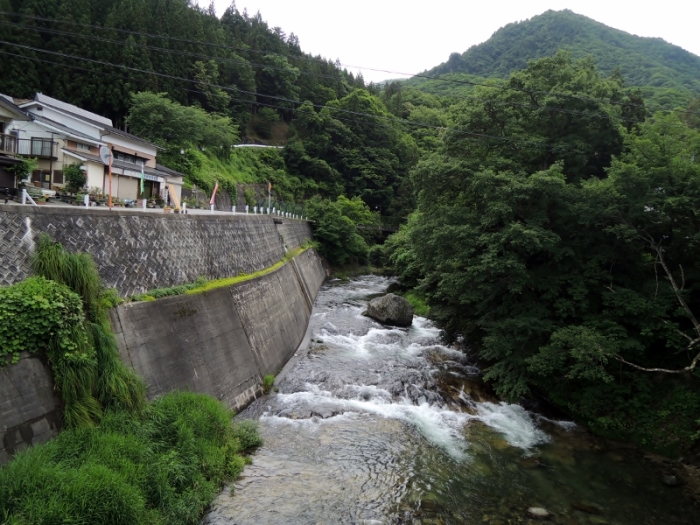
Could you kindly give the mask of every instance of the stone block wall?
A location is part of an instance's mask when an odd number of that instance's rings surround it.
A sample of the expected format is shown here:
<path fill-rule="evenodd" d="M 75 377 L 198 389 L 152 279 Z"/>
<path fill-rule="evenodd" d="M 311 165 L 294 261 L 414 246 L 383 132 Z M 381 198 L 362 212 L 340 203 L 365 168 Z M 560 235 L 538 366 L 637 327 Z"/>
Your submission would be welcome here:
<path fill-rule="evenodd" d="M 276 224 L 271 215 L 161 214 L 128 209 L 116 211 L 67 207 L 0 205 L 0 285 L 10 285 L 29 276 L 29 259 L 37 236 L 44 231 L 72 252 L 84 251 L 92 255 L 106 286 L 116 288 L 123 297 L 154 289 L 192 282 L 198 278 L 217 279 L 258 271 L 274 264 L 283 258 L 286 251 L 300 245 L 312 235 L 307 222 L 284 219 L 283 224 Z"/>
<path fill-rule="evenodd" d="M 6 462 L 14 453 L 19 452 L 30 445 L 42 443 L 55 436 L 59 429 L 61 418 L 61 401 L 54 391 L 52 376 L 48 364 L 38 356 L 23 352 L 18 363 L 0 367 L 0 464 Z"/>
<path fill-rule="evenodd" d="M 308 222 L 295 220 L 283 219 L 282 224 L 277 224 L 277 228 L 279 233 L 282 238 L 286 250 L 291 250 L 303 244 L 308 239 L 312 238 L 312 233 L 310 225 Z"/>

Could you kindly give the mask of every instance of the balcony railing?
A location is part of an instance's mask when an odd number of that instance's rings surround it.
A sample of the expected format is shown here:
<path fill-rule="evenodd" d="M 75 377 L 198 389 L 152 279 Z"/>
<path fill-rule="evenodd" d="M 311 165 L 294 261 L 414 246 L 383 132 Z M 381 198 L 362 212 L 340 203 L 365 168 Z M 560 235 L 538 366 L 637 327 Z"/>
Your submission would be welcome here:
<path fill-rule="evenodd" d="M 16 154 L 24 156 L 42 158 L 57 158 L 57 144 L 50 139 L 36 138 L 29 139 L 16 139 L 17 145 Z"/>
<path fill-rule="evenodd" d="M 17 138 L 10 135 L 0 134 L 0 153 L 11 154 L 15 154 L 17 147 Z"/>

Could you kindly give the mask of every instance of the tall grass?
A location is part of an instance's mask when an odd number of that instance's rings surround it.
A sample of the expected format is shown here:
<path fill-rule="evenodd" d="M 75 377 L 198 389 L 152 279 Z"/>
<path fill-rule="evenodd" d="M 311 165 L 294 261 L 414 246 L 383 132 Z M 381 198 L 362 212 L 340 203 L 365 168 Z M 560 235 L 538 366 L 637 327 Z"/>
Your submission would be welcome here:
<path fill-rule="evenodd" d="M 221 403 L 205 395 L 183 392 L 166 395 L 152 403 L 139 415 L 122 411 L 107 411 L 100 426 L 66 430 L 52 441 L 18 454 L 10 464 L 0 470 L 0 520 L 7 524 L 98 524 L 112 525 L 161 524 L 176 525 L 197 524 L 206 508 L 226 480 L 238 476 L 247 461 L 242 454 L 247 448 L 261 444 L 255 427 L 251 422 L 231 427 L 230 420 L 232 415 Z"/>
<path fill-rule="evenodd" d="M 64 401 L 64 421 L 68 427 L 91 425 L 99 421 L 103 410 L 109 408 L 117 408 L 136 411 L 143 409 L 145 401 L 145 386 L 142 380 L 120 360 L 115 339 L 111 329 L 108 311 L 114 298 L 103 286 L 96 267 L 90 255 L 85 253 L 71 254 L 59 243 L 52 241 L 48 235 L 41 235 L 38 240 L 32 260 L 32 268 L 36 274 L 65 285 L 78 294 L 82 300 L 86 320 L 84 328 L 88 336 L 89 351 L 77 353 L 69 359 L 53 360 L 52 365 L 57 387 Z"/>
<path fill-rule="evenodd" d="M 403 296 L 412 306 L 415 314 L 422 317 L 430 318 L 430 308 L 426 301 L 425 297 L 414 290 L 412 290 L 403 294 Z"/>

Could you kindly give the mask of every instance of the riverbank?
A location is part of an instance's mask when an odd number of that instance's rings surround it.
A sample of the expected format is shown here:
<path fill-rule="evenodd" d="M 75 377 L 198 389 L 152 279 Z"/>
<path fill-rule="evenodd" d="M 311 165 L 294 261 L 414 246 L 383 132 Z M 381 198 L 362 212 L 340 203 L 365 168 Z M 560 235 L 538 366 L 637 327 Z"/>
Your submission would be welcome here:
<path fill-rule="evenodd" d="M 615 428 L 589 427 L 587 422 L 580 415 L 564 409 L 548 399 L 546 390 L 534 387 L 531 395 L 519 401 L 522 405 L 532 410 L 556 415 L 556 417 L 572 419 L 598 437 L 602 446 L 619 447 L 631 447 L 637 450 L 637 456 L 651 462 L 660 469 L 659 479 L 666 477 L 676 478 L 671 483 L 700 506 L 700 443 L 696 441 L 694 445 L 686 438 L 674 422 L 662 422 L 654 419 L 653 403 L 661 400 L 652 398 L 646 401 L 638 401 L 637 405 L 642 405 L 649 400 L 649 406 L 638 406 L 639 422 L 631 418 L 627 421 L 629 428 L 625 431 Z M 425 317 L 430 318 L 430 311 L 422 296 L 414 290 L 395 282 L 388 290 L 402 295 L 410 301 L 417 313 L 421 312 Z M 678 413 L 692 405 L 693 400 L 681 395 L 676 399 L 671 399 L 667 404 L 671 413 Z M 472 354 L 470 358 L 481 369 L 486 371 L 492 363 L 482 359 L 474 349 L 469 350 L 469 342 L 456 338 L 461 341 L 465 351 Z M 656 384 L 674 379 L 660 375 Z M 486 388 L 496 400 L 496 394 L 492 392 L 487 383 Z M 668 442 L 677 444 L 669 446 Z M 664 392 L 659 387 L 658 392 Z M 662 446 L 655 447 L 660 442 Z"/>
<path fill-rule="evenodd" d="M 440 342 L 440 332 L 427 320 L 417 316 L 411 328 L 384 327 L 361 315 L 369 298 L 385 292 L 390 280 L 375 275 L 344 281 L 328 281 L 319 293 L 310 322 L 308 350 L 297 350 L 297 363 L 274 383 L 280 391 L 255 401 L 237 418 L 258 420 L 265 445 L 254 454 L 255 463 L 244 471 L 244 477 L 220 494 L 203 524 L 224 525 L 335 523 L 472 523 L 503 524 L 527 521 L 525 514 L 529 506 L 543 506 L 554 514 L 551 523 L 589 525 L 605 523 L 617 525 L 692 525 L 697 513 L 685 496 L 683 488 L 664 486 L 660 471 L 637 449 L 605 442 L 566 420 L 545 417 L 516 405 L 499 402 L 482 386 L 477 369 L 456 349 Z M 279 498 L 280 493 L 294 493 L 294 498 Z"/>
<path fill-rule="evenodd" d="M 11 463 L 0 470 L 0 515 L 6 525 L 26 525 L 36 523 L 99 523 L 105 525 L 195 525 L 227 479 L 234 480 L 251 460 L 244 454 L 262 443 L 252 422 L 231 425 L 232 414 L 221 403 L 205 395 L 181 392 L 168 394 L 149 404 L 141 415 L 120 411 L 109 411 L 98 426 L 63 431 L 56 439 L 16 455 Z"/>

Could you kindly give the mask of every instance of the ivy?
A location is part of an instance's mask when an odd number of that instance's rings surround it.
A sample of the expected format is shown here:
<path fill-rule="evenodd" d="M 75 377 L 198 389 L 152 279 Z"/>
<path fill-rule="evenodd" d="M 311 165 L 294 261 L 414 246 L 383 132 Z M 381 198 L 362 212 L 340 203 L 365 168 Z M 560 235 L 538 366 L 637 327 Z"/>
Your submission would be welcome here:
<path fill-rule="evenodd" d="M 116 341 L 110 326 L 108 311 L 115 303 L 114 294 L 103 287 L 94 262 L 87 253 L 71 254 L 59 243 L 54 242 L 45 234 L 38 238 L 35 252 L 32 259 L 32 268 L 37 275 L 15 285 L 0 289 L 0 366 L 16 363 L 22 351 L 34 353 L 40 352 L 48 357 L 56 387 L 63 401 L 63 417 L 65 425 L 70 428 L 92 426 L 100 422 L 106 409 L 116 408 L 138 413 L 145 405 L 145 386 L 142 380 L 120 361 Z"/>
<path fill-rule="evenodd" d="M 18 284 L 0 289 L 0 366 L 17 362 L 21 351 L 37 352 L 46 351 L 55 368 L 60 361 L 75 359 L 94 359 L 94 351 L 90 347 L 84 325 L 83 304 L 79 296 L 66 286 L 42 277 L 32 277 Z"/>

